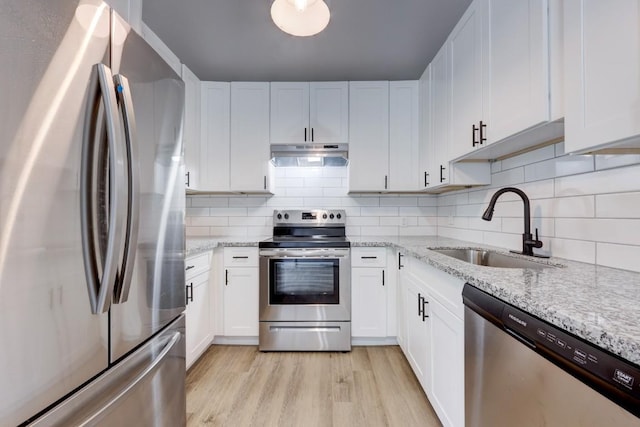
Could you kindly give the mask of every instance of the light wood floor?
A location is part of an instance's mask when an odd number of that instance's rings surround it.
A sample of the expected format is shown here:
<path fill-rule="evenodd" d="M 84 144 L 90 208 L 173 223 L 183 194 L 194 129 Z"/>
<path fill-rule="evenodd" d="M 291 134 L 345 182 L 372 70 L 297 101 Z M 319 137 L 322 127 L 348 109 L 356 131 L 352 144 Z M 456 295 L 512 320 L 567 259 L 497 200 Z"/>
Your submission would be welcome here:
<path fill-rule="evenodd" d="M 302 353 L 298 352 L 260 353 L 255 346 L 215 346 L 211 347 L 187 373 L 187 426 L 359 426 L 441 426 L 435 414 L 399 347 L 395 346 L 367 347 L 354 347 L 350 353 Z"/>

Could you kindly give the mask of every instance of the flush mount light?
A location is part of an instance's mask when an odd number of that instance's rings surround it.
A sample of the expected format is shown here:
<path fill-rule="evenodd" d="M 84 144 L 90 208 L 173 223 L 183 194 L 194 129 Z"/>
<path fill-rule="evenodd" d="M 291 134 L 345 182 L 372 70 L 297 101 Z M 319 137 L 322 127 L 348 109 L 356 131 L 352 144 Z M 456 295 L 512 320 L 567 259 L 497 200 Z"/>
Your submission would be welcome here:
<path fill-rule="evenodd" d="M 322 31 L 328 25 L 330 18 L 330 12 L 326 3 L 322 0 L 275 0 L 272 5 L 271 10 L 271 16 L 275 24 L 283 31 L 291 35 L 304 37 L 314 35 Z"/>

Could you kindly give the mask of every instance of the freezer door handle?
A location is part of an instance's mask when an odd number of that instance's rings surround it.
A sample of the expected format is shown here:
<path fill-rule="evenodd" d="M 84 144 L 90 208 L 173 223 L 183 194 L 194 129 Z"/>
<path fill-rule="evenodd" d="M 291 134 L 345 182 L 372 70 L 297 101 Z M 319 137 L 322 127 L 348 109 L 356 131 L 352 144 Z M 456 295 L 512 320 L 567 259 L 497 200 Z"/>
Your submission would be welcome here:
<path fill-rule="evenodd" d="M 109 412 L 110 408 L 117 404 L 122 399 L 128 395 L 134 388 L 157 369 L 174 347 L 180 340 L 181 336 L 181 332 L 175 332 L 166 345 L 154 360 L 140 373 L 132 380 L 128 383 L 126 387 L 119 392 L 111 399 L 98 411 L 94 413 L 88 418 L 78 425 L 95 425 L 102 417 L 105 412 Z"/>
<path fill-rule="evenodd" d="M 124 181 L 124 157 L 121 140 L 123 132 L 119 118 L 111 71 L 106 65 L 100 63 L 93 66 L 89 89 L 89 102 L 88 113 L 85 125 L 81 167 L 81 222 L 83 249 L 83 257 L 92 313 L 97 314 L 104 313 L 109 309 L 118 271 L 118 255 L 122 253 L 122 242 L 119 232 L 122 228 L 123 214 L 121 191 Z M 108 143 L 108 150 L 102 149 L 100 142 L 105 129 Z M 100 174 L 109 176 L 101 180 Z M 108 152 L 108 160 L 102 161 L 106 156 Z"/>
<path fill-rule="evenodd" d="M 131 97 L 131 91 L 128 79 L 122 75 L 115 75 L 114 80 L 116 87 L 116 94 L 122 114 L 125 138 L 128 182 L 127 189 L 128 197 L 126 223 L 126 230 L 124 239 L 124 254 L 120 271 L 120 280 L 114 294 L 114 303 L 123 303 L 127 301 L 129 294 L 135 258 L 135 246 L 138 239 L 139 223 L 139 175 L 137 143 L 137 130 L 133 104 Z"/>

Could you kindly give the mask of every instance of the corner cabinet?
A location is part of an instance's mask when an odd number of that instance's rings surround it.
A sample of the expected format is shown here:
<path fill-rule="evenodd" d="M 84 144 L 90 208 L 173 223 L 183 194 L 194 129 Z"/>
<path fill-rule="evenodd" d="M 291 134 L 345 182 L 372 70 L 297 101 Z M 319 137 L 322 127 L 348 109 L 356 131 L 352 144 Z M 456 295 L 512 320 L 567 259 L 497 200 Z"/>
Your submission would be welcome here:
<path fill-rule="evenodd" d="M 404 256 L 400 252 L 398 261 L 399 275 L 399 293 L 402 302 L 399 331 L 398 337 L 402 336 L 401 347 L 437 415 L 444 426 L 464 426 L 465 411 L 464 402 L 464 311 L 461 292 L 465 283 L 416 259 Z"/>
<path fill-rule="evenodd" d="M 186 322 L 186 365 L 187 369 L 199 358 L 209 346 L 214 338 L 210 324 L 209 285 L 211 258 L 211 252 L 206 253 L 197 255 L 185 259 L 185 270 L 186 304 L 185 314 Z"/>
<path fill-rule="evenodd" d="M 246 193 L 272 193 L 273 186 L 270 161 L 269 133 L 270 99 L 269 83 L 257 82 L 231 82 L 230 152 L 229 156 L 230 166 L 229 185 L 231 191 Z"/>
<path fill-rule="evenodd" d="M 596 0 L 564 0 L 565 106 L 565 152 L 586 152 L 623 153 L 640 151 L 640 44 L 640 0 L 619 0 L 603 2 Z"/>
<path fill-rule="evenodd" d="M 452 152 L 450 130 L 451 117 L 450 74 L 449 51 L 446 45 L 441 48 L 427 68 L 422 79 L 423 87 L 420 94 L 429 99 L 422 99 L 421 124 L 424 134 L 422 135 L 421 150 L 425 150 L 427 155 L 426 168 L 423 172 L 423 188 L 430 192 L 439 192 L 471 186 L 484 185 L 490 184 L 490 166 L 488 162 L 467 162 L 455 163 L 451 161 L 453 157 Z"/>
<path fill-rule="evenodd" d="M 334 143 L 348 143 L 348 82 L 272 82 L 270 86 L 271 92 L 271 115 L 270 142 L 277 144 Z"/>
<path fill-rule="evenodd" d="M 257 337 L 259 327 L 258 306 L 259 298 L 258 247 L 225 247 L 224 251 L 223 306 L 223 329 L 225 337 Z"/>

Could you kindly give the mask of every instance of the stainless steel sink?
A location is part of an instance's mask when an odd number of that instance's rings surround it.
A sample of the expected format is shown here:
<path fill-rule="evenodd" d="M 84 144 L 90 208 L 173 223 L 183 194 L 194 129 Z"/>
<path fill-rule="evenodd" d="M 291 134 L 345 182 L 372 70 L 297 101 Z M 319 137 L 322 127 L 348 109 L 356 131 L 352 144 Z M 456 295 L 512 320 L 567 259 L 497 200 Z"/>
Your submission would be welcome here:
<path fill-rule="evenodd" d="M 455 258 L 475 265 L 502 268 L 517 268 L 542 269 L 555 267 L 554 265 L 525 259 L 496 252 L 486 250 L 472 249 L 445 249 L 431 248 L 429 249 L 441 254 Z"/>

